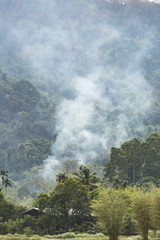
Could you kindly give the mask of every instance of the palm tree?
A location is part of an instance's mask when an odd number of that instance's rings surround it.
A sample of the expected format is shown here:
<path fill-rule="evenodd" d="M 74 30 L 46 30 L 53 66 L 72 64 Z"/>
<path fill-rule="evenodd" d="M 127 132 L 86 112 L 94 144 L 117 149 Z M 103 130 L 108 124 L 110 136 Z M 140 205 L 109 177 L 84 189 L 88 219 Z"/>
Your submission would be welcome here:
<path fill-rule="evenodd" d="M 85 166 L 81 165 L 79 169 L 80 171 L 80 173 L 74 173 L 74 174 L 77 180 L 78 179 L 83 184 L 88 186 L 90 191 L 92 191 L 92 190 L 97 188 L 101 182 L 100 178 L 98 176 L 97 178 L 97 173 L 95 172 L 91 173 L 91 172 L 90 168 L 89 168 Z"/>
<path fill-rule="evenodd" d="M 3 187 L 7 188 L 7 187 L 11 185 L 11 181 L 8 177 L 8 171 L 4 170 L 6 169 L 1 169 L 0 172 L 1 179 Z M 2 190 L 2 188 L 0 188 L 0 193 Z"/>
<path fill-rule="evenodd" d="M 59 183 L 64 183 L 67 179 L 69 177 L 66 176 L 66 172 L 61 172 L 57 174 L 56 177 L 56 181 Z"/>

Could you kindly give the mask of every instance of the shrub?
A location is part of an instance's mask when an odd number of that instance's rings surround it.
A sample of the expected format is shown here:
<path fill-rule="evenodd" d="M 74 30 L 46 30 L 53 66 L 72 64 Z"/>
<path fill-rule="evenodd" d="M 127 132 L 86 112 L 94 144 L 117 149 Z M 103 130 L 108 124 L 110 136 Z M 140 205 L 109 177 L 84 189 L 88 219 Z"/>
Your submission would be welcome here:
<path fill-rule="evenodd" d="M 24 234 L 27 236 L 31 236 L 35 233 L 34 232 L 30 227 L 26 227 L 24 230 Z"/>

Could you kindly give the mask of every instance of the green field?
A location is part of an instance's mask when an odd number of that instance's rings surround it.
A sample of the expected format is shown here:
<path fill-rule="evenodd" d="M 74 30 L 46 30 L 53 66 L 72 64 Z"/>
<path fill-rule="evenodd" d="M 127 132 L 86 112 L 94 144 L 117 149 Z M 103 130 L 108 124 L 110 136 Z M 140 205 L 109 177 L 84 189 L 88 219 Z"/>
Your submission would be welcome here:
<path fill-rule="evenodd" d="M 13 236 L 15 235 L 11 236 L 2 236 L 1 234 L 0 239 L 1 240 L 46 240 L 50 239 L 55 240 L 58 238 L 50 237 L 52 236 L 45 238 L 47 237 L 42 237 L 36 236 L 30 237 L 24 236 L 22 235 L 18 237 L 19 236 Z M 96 238 L 73 238 L 76 240 L 82 240 L 80 239 L 89 240 L 87 239 L 92 240 L 98 239 Z M 108 240 L 110 238 L 98 238 L 100 240 L 104 240 L 104 239 Z M 68 240 L 74 239 L 72 238 L 65 238 Z M 64 238 L 59 238 L 59 240 L 64 240 Z"/>
<path fill-rule="evenodd" d="M 106 240 L 110 239 L 108 237 L 103 235 L 104 234 L 96 234 L 92 235 L 88 234 L 79 234 L 69 233 L 65 233 L 65 234 L 50 236 L 52 235 L 47 235 L 42 237 L 37 235 L 28 236 L 17 234 L 11 235 L 13 234 L 4 235 L 0 235 L 0 240 L 46 240 L 50 239 L 54 240 L 58 239 L 60 240 L 65 239 L 72 240 L 70 239 L 81 240 L 79 239 L 88 240 L 96 240 L 94 239 L 102 240 Z M 120 239 L 122 240 L 122 238 Z M 124 239 L 126 239 L 125 237 Z"/>
<path fill-rule="evenodd" d="M 42 237 L 37 235 L 29 236 L 31 237 L 27 236 L 18 234 L 11 235 L 13 234 L 4 235 L 0 235 L 0 240 L 46 240 L 50 239 L 55 240 L 57 239 L 62 240 L 66 239 L 69 240 L 73 239 L 76 240 L 96 240 L 94 239 L 103 240 L 109 240 L 108 236 L 104 236 L 103 234 L 97 234 L 93 235 L 85 234 L 78 234 L 75 236 L 69 233 L 65 234 L 59 235 L 50 236 L 52 235 L 47 235 Z M 127 240 L 128 236 L 122 236 L 121 235 L 120 240 Z M 137 240 L 139 240 L 138 238 Z"/>
<path fill-rule="evenodd" d="M 81 234 L 69 233 L 63 233 L 65 234 L 55 235 L 47 235 L 43 236 L 35 235 L 29 236 L 17 234 L 11 235 L 13 234 L 1 235 L 0 236 L 0 240 L 46 240 L 50 239 L 55 240 L 63 240 L 65 239 L 70 240 L 74 239 L 75 240 L 97 240 L 109 240 L 109 237 L 102 234 L 103 233 L 91 234 L 84 234 L 86 233 Z M 142 238 L 138 235 L 136 236 L 119 236 L 119 240 L 142 240 Z M 151 235 L 154 233 L 150 233 L 149 240 L 160 240 L 159 234 L 159 230 L 156 235 Z"/>
<path fill-rule="evenodd" d="M 108 240 L 109 238 L 100 233 L 101 234 L 93 234 L 95 235 L 87 234 L 79 234 L 69 233 L 65 233 L 65 234 L 50 236 L 52 235 L 46 235 L 42 237 L 38 235 L 35 235 L 29 236 L 17 234 L 11 235 L 13 234 L 4 235 L 0 235 L 0 240 L 46 240 L 50 239 L 55 240 L 57 239 L 62 240 L 66 239 L 71 240 L 69 239 L 81 240 L 79 239 L 88 240 L 96 240 L 94 239 L 103 240 Z"/>

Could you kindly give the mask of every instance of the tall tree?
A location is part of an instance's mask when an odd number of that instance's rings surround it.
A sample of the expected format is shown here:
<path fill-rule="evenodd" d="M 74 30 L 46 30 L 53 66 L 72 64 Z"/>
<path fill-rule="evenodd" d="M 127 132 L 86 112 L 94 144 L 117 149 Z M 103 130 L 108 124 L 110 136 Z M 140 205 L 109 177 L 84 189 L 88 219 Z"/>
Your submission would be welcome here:
<path fill-rule="evenodd" d="M 137 224 L 138 227 L 142 236 L 143 240 L 148 240 L 148 232 L 151 225 L 151 216 L 150 218 L 151 202 L 150 193 L 139 189 L 134 192 L 132 202 L 132 207 L 134 219 L 136 220 Z"/>
<path fill-rule="evenodd" d="M 160 188 L 153 188 L 151 196 L 151 219 L 152 225 L 154 229 L 160 229 Z"/>
<path fill-rule="evenodd" d="M 121 190 L 110 189 L 106 190 L 102 189 L 99 194 L 99 198 L 93 202 L 92 206 L 93 210 L 93 214 L 98 217 L 98 219 L 101 229 L 102 227 L 103 232 L 108 234 L 110 240 L 117 240 L 124 222 L 124 216 L 126 212 L 126 202 Z"/>
<path fill-rule="evenodd" d="M 64 181 L 60 181 L 57 185 L 49 195 L 45 194 L 40 194 L 36 199 L 34 203 L 35 206 L 42 210 L 44 210 L 53 218 L 53 222 L 55 222 L 55 230 L 53 231 L 63 232 L 70 231 L 68 230 L 72 228 L 75 231 L 82 228 L 81 226 L 83 226 L 86 222 L 93 221 L 93 217 L 91 214 L 89 194 L 89 190 L 87 186 L 83 185 L 80 181 L 74 178 L 69 178 L 69 177 Z"/>
<path fill-rule="evenodd" d="M 141 175 L 141 164 L 142 166 L 141 160 L 139 156 L 140 148 L 140 141 L 135 138 L 131 140 L 122 144 L 120 148 L 111 148 L 111 151 L 110 162 L 106 164 L 105 169 L 105 177 L 109 177 L 110 181 L 111 179 L 112 181 L 114 176 L 118 175 L 121 180 L 126 180 L 130 183 L 136 184 L 137 179 L 138 181 Z"/>
<path fill-rule="evenodd" d="M 91 172 L 90 168 L 89 168 L 85 166 L 81 165 L 79 169 L 80 169 L 80 173 L 74 173 L 75 177 L 83 184 L 89 187 L 90 192 L 91 191 L 96 188 L 98 187 L 101 182 L 100 178 L 98 177 L 96 172 L 91 173 Z"/>

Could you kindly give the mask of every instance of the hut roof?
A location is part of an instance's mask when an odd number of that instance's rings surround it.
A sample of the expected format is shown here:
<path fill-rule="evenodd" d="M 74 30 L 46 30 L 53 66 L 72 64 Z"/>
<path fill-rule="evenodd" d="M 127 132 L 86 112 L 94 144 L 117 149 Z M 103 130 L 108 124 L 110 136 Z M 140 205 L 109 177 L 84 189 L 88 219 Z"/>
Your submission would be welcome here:
<path fill-rule="evenodd" d="M 21 213 L 23 215 L 28 215 L 38 217 L 40 214 L 41 216 L 41 214 L 38 208 L 32 208 L 26 211 Z"/>

